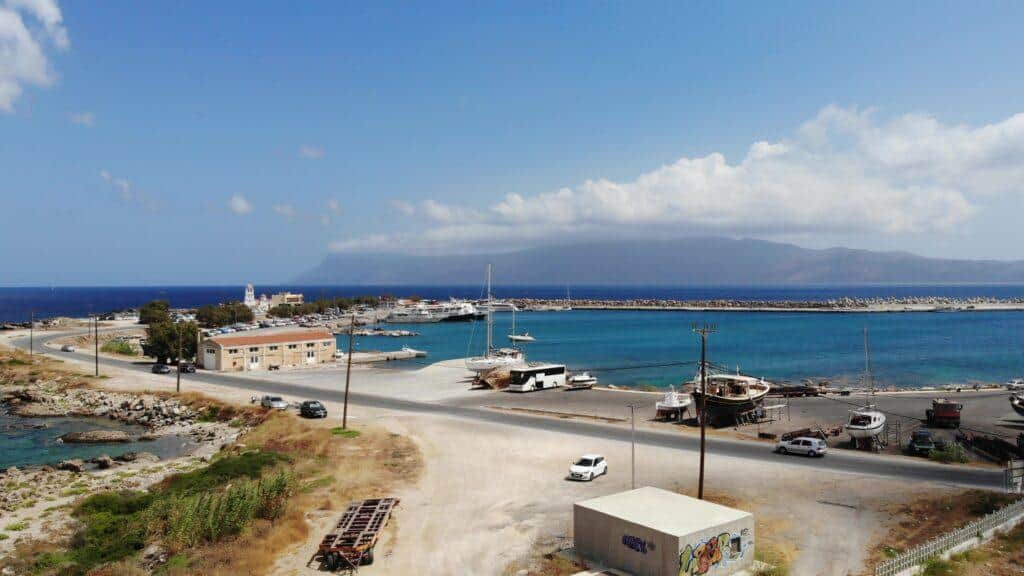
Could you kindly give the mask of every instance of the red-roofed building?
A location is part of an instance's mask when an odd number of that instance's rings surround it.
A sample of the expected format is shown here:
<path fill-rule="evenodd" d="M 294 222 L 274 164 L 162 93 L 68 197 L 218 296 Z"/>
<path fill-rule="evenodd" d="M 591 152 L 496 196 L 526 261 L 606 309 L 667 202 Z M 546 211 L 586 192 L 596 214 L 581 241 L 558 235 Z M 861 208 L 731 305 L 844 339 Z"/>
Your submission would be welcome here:
<path fill-rule="evenodd" d="M 333 361 L 336 349 L 336 341 L 331 332 L 323 329 L 305 329 L 303 330 L 274 330 L 224 335 L 207 338 L 200 343 L 200 363 L 204 369 L 224 372 L 275 369 L 313 365 Z"/>

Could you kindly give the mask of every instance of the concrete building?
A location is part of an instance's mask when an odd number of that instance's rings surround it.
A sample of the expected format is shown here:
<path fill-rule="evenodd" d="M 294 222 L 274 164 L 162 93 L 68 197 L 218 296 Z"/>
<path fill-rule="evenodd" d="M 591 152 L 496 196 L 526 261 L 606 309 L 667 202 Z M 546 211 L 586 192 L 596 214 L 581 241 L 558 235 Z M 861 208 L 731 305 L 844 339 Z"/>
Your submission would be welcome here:
<path fill-rule="evenodd" d="M 574 533 L 576 552 L 585 559 L 639 576 L 725 576 L 750 568 L 754 560 L 754 519 L 753 514 L 652 487 L 646 487 L 579 502 L 574 505 Z"/>
<path fill-rule="evenodd" d="M 200 344 L 200 364 L 205 369 L 219 371 L 245 371 L 295 367 L 313 365 L 332 361 L 337 347 L 335 338 L 329 331 L 321 329 L 306 329 L 302 330 L 272 330 L 249 334 L 232 334 L 212 337 L 203 340 Z"/>
<path fill-rule="evenodd" d="M 273 294 L 270 299 L 270 308 L 283 304 L 304 304 L 304 297 L 302 293 L 280 292 L 282 293 Z"/>

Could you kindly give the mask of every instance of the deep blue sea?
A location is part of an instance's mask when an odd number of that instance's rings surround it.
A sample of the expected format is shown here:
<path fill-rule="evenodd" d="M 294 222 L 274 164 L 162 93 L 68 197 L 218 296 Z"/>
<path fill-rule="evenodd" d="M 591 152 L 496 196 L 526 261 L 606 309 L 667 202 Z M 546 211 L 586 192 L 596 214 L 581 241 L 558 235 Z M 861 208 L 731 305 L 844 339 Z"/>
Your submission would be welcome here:
<path fill-rule="evenodd" d="M 878 384 L 909 387 L 980 382 L 1000 382 L 1024 376 L 1024 312 L 888 313 L 808 313 L 585 311 L 527 312 L 517 314 L 518 326 L 538 339 L 527 347 L 528 359 L 560 362 L 579 369 L 594 369 L 604 384 L 665 386 L 692 378 L 699 354 L 698 341 L 689 329 L 693 323 L 715 322 L 720 330 L 710 338 L 710 360 L 777 381 L 824 378 L 856 386 L 864 365 L 863 328 L 869 327 L 874 371 Z M 954 286 L 629 287 L 572 287 L 573 298 L 629 299 L 642 298 L 764 300 L 825 300 L 843 297 L 933 296 L 1015 298 L 1024 296 L 1024 286 Z M 137 306 L 155 298 L 168 299 L 173 307 L 189 307 L 243 297 L 243 287 L 0 288 L 0 320 L 25 320 L 34 309 L 38 317 L 81 314 Z M 405 344 L 428 352 L 427 362 L 480 354 L 484 347 L 484 322 L 409 325 L 422 335 L 410 338 L 361 337 L 356 345 L 361 349 L 396 349 Z M 428 298 L 480 297 L 481 287 L 380 287 L 257 286 L 257 292 L 299 291 L 309 298 L 368 294 L 417 295 Z M 498 297 L 564 297 L 565 286 L 495 287 Z M 495 335 L 496 344 L 506 345 L 512 314 L 497 315 Z"/>

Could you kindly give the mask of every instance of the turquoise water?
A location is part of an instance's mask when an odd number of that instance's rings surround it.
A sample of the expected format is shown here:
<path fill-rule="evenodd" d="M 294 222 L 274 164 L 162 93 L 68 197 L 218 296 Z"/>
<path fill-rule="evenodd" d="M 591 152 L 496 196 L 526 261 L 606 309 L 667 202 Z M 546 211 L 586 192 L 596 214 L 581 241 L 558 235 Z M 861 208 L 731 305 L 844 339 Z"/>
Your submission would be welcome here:
<path fill-rule="evenodd" d="M 564 363 L 572 368 L 596 370 L 601 382 L 627 386 L 646 385 L 665 386 L 692 378 L 699 355 L 699 342 L 690 329 L 694 323 L 716 323 L 719 331 L 709 339 L 709 360 L 777 381 L 823 378 L 856 386 L 864 367 L 863 328 L 869 327 L 873 370 L 879 386 L 915 387 L 976 382 L 1004 382 L 1010 378 L 1024 377 L 1024 312 L 900 313 L 795 313 L 616 311 L 570 311 L 566 312 L 525 312 L 517 314 L 518 329 L 536 337 L 538 342 L 526 345 L 528 360 Z M 426 361 L 399 363 L 412 366 L 483 353 L 485 322 L 389 325 L 419 331 L 421 336 L 408 338 L 358 337 L 358 349 L 394 350 L 406 345 L 429 352 Z M 495 343 L 506 346 L 512 314 L 496 314 Z M 631 366 L 692 362 L 693 364 L 627 369 Z M 347 345 L 345 338 L 339 336 L 339 348 Z"/>
<path fill-rule="evenodd" d="M 187 451 L 192 445 L 191 441 L 178 436 L 164 436 L 151 441 L 135 441 L 123 443 L 95 444 L 63 444 L 56 440 L 65 433 L 102 429 L 107 430 L 122 430 L 130 434 L 133 439 L 145 433 L 146 429 L 140 426 L 122 424 L 108 419 L 67 417 L 25 418 L 9 415 L 0 409 L 0 470 L 13 466 L 54 464 L 62 460 L 79 458 L 85 460 L 105 454 L 114 457 L 131 451 L 152 453 L 162 458 L 177 456 Z M 45 425 L 45 428 L 34 428 L 33 425 Z"/>

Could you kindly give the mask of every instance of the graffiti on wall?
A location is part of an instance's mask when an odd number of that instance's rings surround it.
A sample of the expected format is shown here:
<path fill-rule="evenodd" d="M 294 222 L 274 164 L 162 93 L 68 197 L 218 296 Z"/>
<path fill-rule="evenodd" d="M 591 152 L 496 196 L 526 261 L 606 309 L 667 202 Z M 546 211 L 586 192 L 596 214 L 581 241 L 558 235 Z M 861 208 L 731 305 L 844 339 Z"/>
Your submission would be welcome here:
<path fill-rule="evenodd" d="M 743 529 L 742 533 L 735 535 L 725 532 L 695 544 L 688 544 L 679 555 L 680 565 L 679 576 L 700 576 L 708 573 L 711 569 L 743 558 L 746 548 L 742 542 L 749 537 L 749 529 Z"/>

